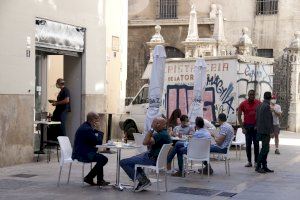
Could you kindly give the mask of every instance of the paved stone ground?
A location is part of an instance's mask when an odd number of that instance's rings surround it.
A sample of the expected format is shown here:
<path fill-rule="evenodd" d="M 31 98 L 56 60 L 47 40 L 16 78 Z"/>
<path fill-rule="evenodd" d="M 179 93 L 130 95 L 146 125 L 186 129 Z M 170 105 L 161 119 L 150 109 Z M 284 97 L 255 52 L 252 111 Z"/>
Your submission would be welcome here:
<path fill-rule="evenodd" d="M 57 187 L 57 182 L 59 166 L 54 152 L 50 163 L 46 163 L 44 155 L 41 162 L 37 162 L 2 168 L 0 168 L 0 199 L 41 199 L 45 200 L 60 199 L 118 199 L 122 200 L 133 199 L 141 199 L 145 200 L 150 199 L 178 199 L 182 200 L 205 199 L 270 199 L 274 200 L 291 199 L 299 199 L 300 193 L 300 134 L 288 132 L 282 132 L 281 137 L 281 155 L 274 155 L 274 147 L 272 144 L 268 160 L 270 168 L 275 170 L 275 174 L 259 174 L 255 173 L 254 168 L 244 168 L 246 161 L 245 151 L 243 151 L 241 161 L 235 157 L 235 150 L 231 151 L 232 158 L 230 163 L 231 173 L 231 177 L 225 174 L 224 162 L 220 161 L 212 161 L 212 166 L 214 169 L 214 174 L 210 178 L 202 177 L 197 173 L 190 173 L 186 178 L 168 177 L 169 192 L 162 192 L 158 195 L 155 191 L 156 187 L 155 183 L 146 191 L 139 193 L 132 193 L 130 190 L 118 191 L 109 186 L 104 188 L 92 187 L 86 185 L 82 187 L 81 182 L 81 164 L 75 163 L 72 168 L 70 184 L 66 185 L 66 180 L 68 167 L 65 165 L 62 177 L 61 187 Z M 109 162 L 105 169 L 105 179 L 114 182 L 115 178 L 116 154 L 106 154 L 109 158 Z M 188 194 L 170 192 L 181 187 L 189 187 Z M 238 193 L 232 197 L 217 196 L 222 192 Z M 131 184 L 122 170 L 121 173 L 121 182 Z M 193 191 L 199 192 L 199 189 L 209 189 L 203 192 L 208 195 L 195 195 Z M 135 152 L 131 150 L 123 153 L 122 157 L 132 156 Z M 28 178 L 22 177 L 15 177 L 16 174 L 36 175 Z M 88 170 L 88 165 L 86 165 L 86 173 Z M 163 189 L 164 184 L 161 184 L 161 189 Z"/>

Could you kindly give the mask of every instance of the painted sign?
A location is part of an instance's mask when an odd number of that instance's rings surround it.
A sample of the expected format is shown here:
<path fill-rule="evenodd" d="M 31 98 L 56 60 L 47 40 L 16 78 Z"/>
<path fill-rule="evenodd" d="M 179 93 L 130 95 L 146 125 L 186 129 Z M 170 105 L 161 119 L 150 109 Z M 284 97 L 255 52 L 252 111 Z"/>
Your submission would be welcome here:
<path fill-rule="evenodd" d="M 228 117 L 228 122 L 235 122 L 236 118 L 236 97 L 237 65 L 237 59 L 226 59 L 224 60 L 210 60 L 206 61 L 207 65 L 207 70 L 206 85 L 203 99 L 204 103 L 204 118 L 211 121 L 216 121 L 216 118 L 219 113 L 225 113 Z M 164 92 L 165 94 L 164 101 L 166 108 L 168 118 L 175 108 L 180 108 L 183 114 L 187 114 L 193 99 L 194 69 L 195 61 L 188 61 L 182 62 L 167 62 L 165 69 L 165 83 Z"/>

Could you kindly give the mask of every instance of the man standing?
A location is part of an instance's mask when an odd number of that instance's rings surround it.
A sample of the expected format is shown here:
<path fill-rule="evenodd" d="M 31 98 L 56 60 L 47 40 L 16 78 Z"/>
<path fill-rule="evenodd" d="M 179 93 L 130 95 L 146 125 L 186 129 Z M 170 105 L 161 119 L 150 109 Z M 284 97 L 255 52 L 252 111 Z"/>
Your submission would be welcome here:
<path fill-rule="evenodd" d="M 248 162 L 245 166 L 246 167 L 252 167 L 251 150 L 252 143 L 253 141 L 254 149 L 254 160 L 256 164 L 257 162 L 259 151 L 259 143 L 257 139 L 256 138 L 257 133 L 256 128 L 256 110 L 257 106 L 261 103 L 260 101 L 255 99 L 255 91 L 253 90 L 249 90 L 248 95 L 248 99 L 243 101 L 240 105 L 238 109 L 238 119 L 239 123 L 241 126 L 246 139 L 246 151 Z M 244 116 L 244 121 L 242 121 L 242 117 L 241 119 L 242 113 Z"/>
<path fill-rule="evenodd" d="M 156 165 L 156 161 L 160 151 L 163 145 L 171 143 L 171 140 L 166 128 L 166 120 L 161 117 L 156 117 L 152 123 L 152 127 L 147 134 L 143 142 L 143 145 L 147 145 L 150 149 L 150 150 L 144 153 L 134 156 L 130 158 L 122 159 L 119 164 L 129 177 L 134 181 L 135 164 L 152 165 Z M 147 177 L 142 169 L 138 167 L 136 177 L 139 182 L 137 186 L 134 190 L 137 192 L 141 191 L 150 186 L 151 184 L 150 180 Z"/>
<path fill-rule="evenodd" d="M 258 106 L 256 114 L 257 124 L 256 122 L 257 130 L 257 136 L 260 141 L 262 141 L 262 147 L 259 154 L 258 159 L 257 165 L 255 170 L 259 173 L 274 172 L 274 171 L 269 169 L 267 166 L 267 158 L 269 150 L 270 137 L 272 136 L 273 138 L 273 118 L 271 108 L 270 109 L 271 92 L 265 92 L 264 95 L 264 99 L 263 103 L 259 106 Z"/>
<path fill-rule="evenodd" d="M 276 104 L 276 97 L 274 94 L 272 97 L 270 106 L 271 108 L 273 119 L 273 124 L 275 140 L 275 154 L 280 154 L 279 147 L 279 139 L 280 127 L 279 118 L 281 115 L 282 114 L 281 107 L 280 105 Z"/>
<path fill-rule="evenodd" d="M 100 186 L 104 186 L 110 184 L 103 179 L 103 167 L 108 161 L 107 157 L 97 152 L 96 145 L 101 145 L 103 137 L 103 132 L 100 131 L 100 118 L 98 114 L 94 112 L 87 113 L 87 121 L 82 124 L 78 129 L 75 135 L 74 148 L 73 147 L 72 159 L 76 159 L 81 162 L 96 162 L 96 164 L 84 179 L 84 183 L 85 182 L 93 186 L 96 185 Z M 94 183 L 93 178 L 97 176 L 97 183 Z"/>
<path fill-rule="evenodd" d="M 57 99 L 56 101 L 52 100 L 49 100 L 50 104 L 51 102 L 53 106 L 57 106 L 56 107 L 53 113 L 52 120 L 55 121 L 60 121 L 61 123 L 61 132 L 63 132 L 59 135 L 66 136 L 65 124 L 67 115 L 67 113 L 71 111 L 70 102 L 70 93 L 68 89 L 68 88 L 65 87 L 65 82 L 62 78 L 58 78 L 56 82 L 56 87 L 60 89 L 60 91 L 57 97 Z"/>

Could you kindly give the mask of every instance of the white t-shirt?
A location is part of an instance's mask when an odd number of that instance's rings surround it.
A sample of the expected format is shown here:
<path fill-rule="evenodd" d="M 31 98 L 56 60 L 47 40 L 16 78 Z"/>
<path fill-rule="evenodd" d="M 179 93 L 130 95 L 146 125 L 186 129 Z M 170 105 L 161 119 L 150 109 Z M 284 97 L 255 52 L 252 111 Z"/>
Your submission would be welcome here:
<path fill-rule="evenodd" d="M 273 112 L 272 111 L 273 121 L 273 125 L 279 125 L 280 124 L 279 121 L 279 117 Z M 276 104 L 272 106 L 271 104 L 271 109 L 273 107 L 275 112 L 278 113 L 282 113 L 281 106 L 277 104 Z"/>

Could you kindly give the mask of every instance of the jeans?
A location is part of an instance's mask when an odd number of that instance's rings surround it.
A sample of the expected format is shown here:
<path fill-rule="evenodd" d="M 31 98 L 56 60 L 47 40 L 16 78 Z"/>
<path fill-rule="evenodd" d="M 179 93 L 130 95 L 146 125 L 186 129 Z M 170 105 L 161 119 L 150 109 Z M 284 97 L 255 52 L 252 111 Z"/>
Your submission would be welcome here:
<path fill-rule="evenodd" d="M 65 128 L 66 120 L 68 112 L 66 110 L 62 112 L 60 116 L 61 126 L 62 136 L 66 136 L 66 126 Z"/>
<path fill-rule="evenodd" d="M 257 165 L 258 167 L 262 167 L 261 166 L 265 168 L 266 166 L 267 168 L 267 158 L 269 151 L 270 135 L 268 134 L 260 134 L 259 137 L 262 142 L 262 147 L 260 152 L 258 156 L 258 160 Z"/>
<path fill-rule="evenodd" d="M 96 165 L 94 166 L 86 177 L 88 179 L 92 179 L 97 176 L 97 182 L 99 182 L 103 180 L 103 166 L 108 162 L 108 158 L 105 156 L 101 154 L 96 154 L 92 160 L 90 161 L 92 162 L 96 162 Z"/>
<path fill-rule="evenodd" d="M 146 152 L 141 154 L 128 158 L 120 160 L 120 165 L 123 170 L 124 170 L 131 180 L 134 180 L 134 178 L 135 164 L 150 165 L 156 166 L 156 159 L 150 158 L 149 156 L 149 152 Z M 136 177 L 139 181 L 147 176 L 145 174 L 142 168 L 137 168 L 137 172 Z"/>
<path fill-rule="evenodd" d="M 252 125 L 245 125 L 246 132 L 245 136 L 246 140 L 246 151 L 248 162 L 250 163 L 252 162 L 251 155 L 251 149 L 252 143 L 253 141 L 254 149 L 254 160 L 257 164 L 258 159 L 259 149 L 259 141 L 257 139 L 257 131 L 256 131 L 254 126 Z"/>
<path fill-rule="evenodd" d="M 183 154 L 187 154 L 187 147 L 184 146 L 185 142 L 178 141 L 175 145 L 175 146 L 171 151 L 168 156 L 167 161 L 169 163 L 171 163 L 176 154 L 177 154 L 178 163 L 179 171 L 182 171 L 183 167 Z"/>
<path fill-rule="evenodd" d="M 223 149 L 214 144 L 215 145 L 211 145 L 210 148 L 210 152 L 213 153 L 219 153 L 226 154 L 227 152 L 227 148 L 223 148 Z"/>
<path fill-rule="evenodd" d="M 223 148 L 223 149 L 214 144 L 210 146 L 210 152 L 213 153 L 217 153 L 226 154 L 227 152 L 227 148 Z M 203 163 L 206 167 L 207 165 L 207 161 L 203 161 Z"/>

